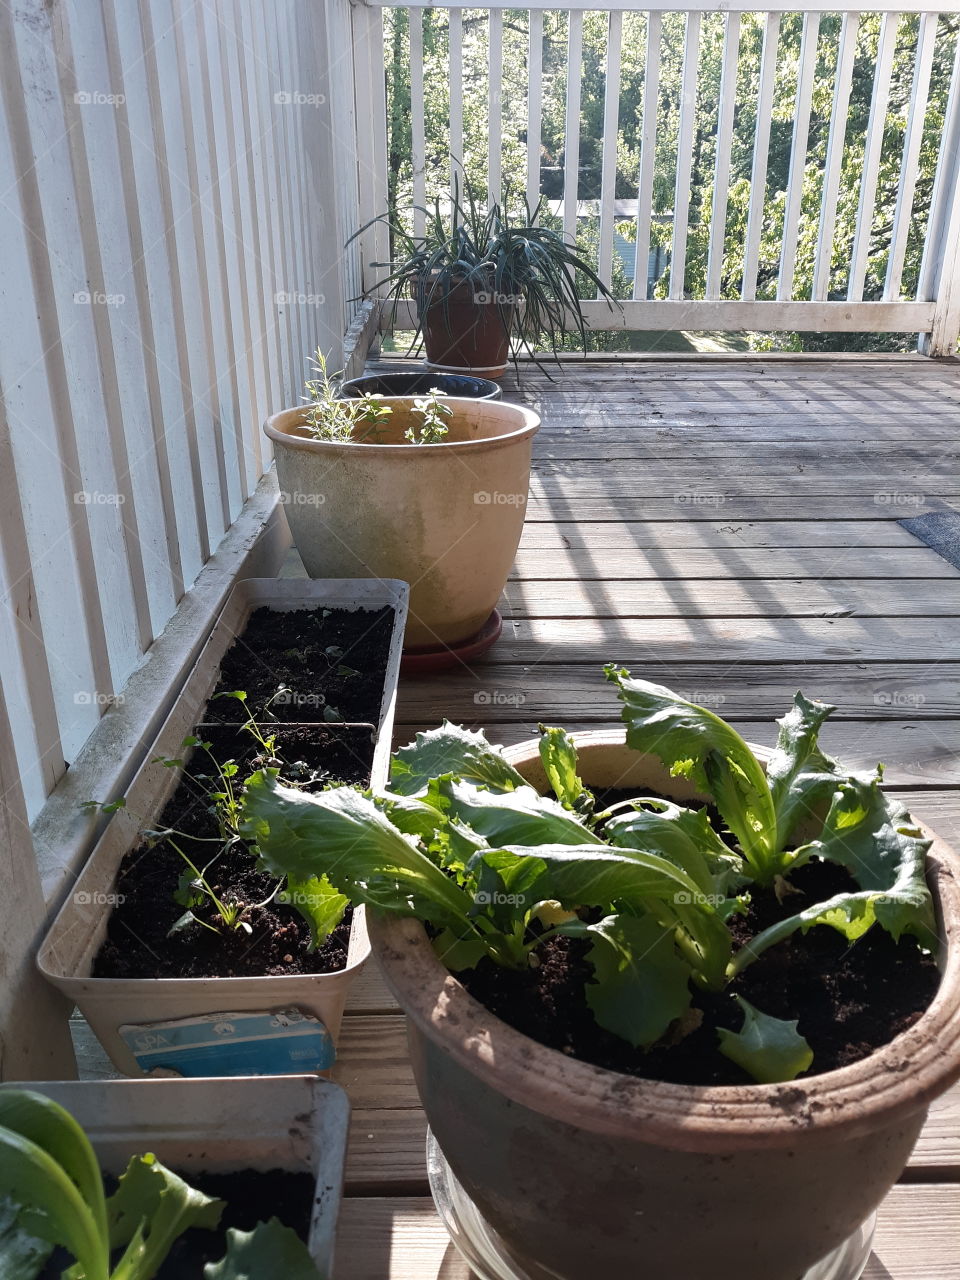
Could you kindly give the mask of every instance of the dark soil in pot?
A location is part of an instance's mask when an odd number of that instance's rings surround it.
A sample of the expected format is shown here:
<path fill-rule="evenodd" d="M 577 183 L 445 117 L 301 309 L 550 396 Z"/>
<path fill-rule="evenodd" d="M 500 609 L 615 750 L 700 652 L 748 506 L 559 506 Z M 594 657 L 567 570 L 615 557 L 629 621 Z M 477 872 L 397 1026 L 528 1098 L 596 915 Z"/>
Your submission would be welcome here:
<path fill-rule="evenodd" d="M 307 1241 L 317 1180 L 310 1174 L 275 1169 L 270 1171 L 245 1170 L 232 1173 L 212 1174 L 177 1171 L 193 1187 L 208 1195 L 227 1201 L 218 1228 L 212 1231 L 199 1228 L 191 1228 L 175 1242 L 166 1260 L 156 1274 L 156 1280 L 202 1280 L 204 1264 L 221 1259 L 226 1251 L 226 1232 L 230 1227 L 249 1232 L 260 1222 L 275 1217 Z M 58 1280 L 71 1258 L 64 1250 L 56 1250 L 47 1263 L 37 1280 Z M 105 1178 L 107 1195 L 116 1189 L 116 1179 Z"/>
<path fill-rule="evenodd" d="M 721 994 L 695 991 L 690 1029 L 680 1029 L 649 1050 L 638 1049 L 597 1025 L 584 994 L 584 983 L 592 980 L 592 967 L 586 957 L 590 944 L 582 939 L 553 938 L 539 951 L 541 964 L 523 973 L 503 969 L 484 959 L 475 969 L 455 975 L 468 991 L 500 1019 L 540 1043 L 600 1067 L 637 1077 L 685 1085 L 738 1085 L 755 1083 L 742 1069 L 717 1051 L 718 1028 L 740 1031 L 743 1015 L 733 997 L 737 993 L 768 1015 L 796 1021 L 815 1054 L 808 1076 L 855 1063 L 912 1026 L 929 1006 L 941 979 L 935 960 L 907 936 L 898 943 L 877 925 L 852 946 L 834 929 L 819 925 L 804 935 L 798 933 L 763 954 Z M 735 949 L 765 928 L 811 904 L 857 887 L 847 871 L 834 864 L 812 862 L 790 877 L 797 892 L 780 903 L 772 890 L 753 890 L 749 914 L 731 919 Z M 603 796 L 605 804 L 624 797 L 623 792 Z"/>
<path fill-rule="evenodd" d="M 270 701 L 269 716 L 282 721 L 333 720 L 378 723 L 394 616 L 394 610 L 388 606 L 378 610 L 323 609 L 282 611 L 261 607 L 252 613 L 243 634 L 236 638 L 221 662 L 221 674 L 214 694 L 241 690 L 247 692 L 247 711 L 262 719 L 264 705 Z M 213 697 L 208 706 L 207 717 L 211 722 L 240 723 L 247 717 L 242 705 L 234 699 Z"/>
<path fill-rule="evenodd" d="M 322 946 L 311 952 L 309 926 L 294 907 L 273 901 L 265 906 L 256 905 L 244 916 L 252 931 L 225 929 L 211 903 L 195 908 L 196 914 L 219 929 L 219 933 L 194 922 L 168 937 L 170 929 L 186 909 L 172 897 L 187 866 L 172 844 L 163 840 L 152 847 L 143 842 L 123 857 L 114 888 L 121 897 L 111 912 L 106 937 L 93 965 L 94 978 L 159 978 L 248 977 L 336 972 L 346 966 L 351 910 Z M 337 782 L 366 784 L 369 780 L 374 746 L 372 725 L 282 725 L 275 730 L 287 777 L 300 777 L 307 791 Z M 269 897 L 278 880 L 263 869 L 242 843 L 219 855 L 206 877 L 219 897 L 257 905 Z M 210 767 L 209 758 L 198 749 L 190 759 L 182 781 L 164 809 L 156 828 L 172 827 L 196 839 L 215 836 L 217 829 L 206 795 L 194 776 Z M 230 726 L 203 726 L 202 734 L 221 763 L 234 758 L 256 768 L 258 747 L 248 734 Z M 195 864 L 214 846 L 177 841 Z"/>

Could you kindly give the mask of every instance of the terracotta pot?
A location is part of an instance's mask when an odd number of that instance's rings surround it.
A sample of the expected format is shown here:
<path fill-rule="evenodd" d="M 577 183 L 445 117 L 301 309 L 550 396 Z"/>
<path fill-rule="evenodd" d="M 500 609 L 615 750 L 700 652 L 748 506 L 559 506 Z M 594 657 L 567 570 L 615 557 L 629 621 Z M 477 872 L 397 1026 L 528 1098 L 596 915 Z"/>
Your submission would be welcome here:
<path fill-rule="evenodd" d="M 494 380 L 501 377 L 506 369 L 509 356 L 509 345 L 515 305 L 511 298 L 502 299 L 464 284 L 455 287 L 443 298 L 429 301 L 429 290 L 418 287 L 415 291 L 428 364 L 435 369 L 453 372 L 472 372 Z"/>
<path fill-rule="evenodd" d="M 500 402 L 450 398 L 454 412 L 445 441 L 432 445 L 410 445 L 402 439 L 411 422 L 412 398 L 388 399 L 394 414 L 375 442 L 321 442 L 304 437 L 302 409 L 291 409 L 269 418 L 264 428 L 275 447 L 280 488 L 294 541 L 310 576 L 399 578 L 412 586 L 404 645 L 410 648 L 457 644 L 478 633 L 496 606 L 511 567 L 522 530 L 528 492 L 532 439 L 541 422 L 533 411 Z"/>
<path fill-rule="evenodd" d="M 454 1174 L 530 1280 L 635 1280 L 638 1275 L 696 1280 L 795 1280 L 849 1237 L 877 1206 L 900 1174 L 924 1122 L 928 1105 L 960 1076 L 960 892 L 957 856 L 936 839 L 928 861 L 941 921 L 943 980 L 935 1001 L 914 1027 L 860 1063 L 791 1084 L 735 1087 L 690 1087 L 644 1081 L 594 1067 L 543 1047 L 502 1023 L 471 997 L 438 961 L 419 922 L 379 916 L 372 924 L 372 937 L 388 984 L 408 1015 L 412 1063 L 429 1124 Z M 689 784 L 669 777 L 658 761 L 625 748 L 623 730 L 577 735 L 582 775 L 593 786 L 629 786 L 693 799 Z M 534 744 L 506 753 L 533 785 L 546 789 Z"/>

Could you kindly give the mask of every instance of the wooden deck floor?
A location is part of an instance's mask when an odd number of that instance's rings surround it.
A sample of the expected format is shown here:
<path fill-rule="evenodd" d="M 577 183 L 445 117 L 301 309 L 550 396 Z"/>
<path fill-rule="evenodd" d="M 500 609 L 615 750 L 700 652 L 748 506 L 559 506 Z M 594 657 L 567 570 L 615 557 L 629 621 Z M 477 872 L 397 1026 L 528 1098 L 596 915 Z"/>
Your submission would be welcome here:
<path fill-rule="evenodd" d="M 823 738 L 826 749 L 853 764 L 887 763 L 887 781 L 932 827 L 960 842 L 960 572 L 901 529 L 898 519 L 947 504 L 960 509 L 960 362 L 933 363 L 911 358 L 747 361 L 701 356 L 689 361 L 577 361 L 553 385 L 534 371 L 510 395 L 542 413 L 525 535 L 503 603 L 504 637 L 487 659 L 444 676 L 402 682 L 398 741 L 445 716 L 487 730 L 495 742 L 526 739 L 541 719 L 576 727 L 608 723 L 617 712 L 599 669 L 609 659 L 696 696 L 706 696 L 750 738 L 766 744 L 796 688 L 839 706 Z M 369 971 L 352 1001 L 337 1072 L 354 1107 L 337 1280 L 467 1280 L 468 1273 L 445 1236 L 426 1193 L 423 1120 L 407 1061 L 402 1020 L 374 970 Z M 865 1280 L 960 1280 L 960 1090 L 936 1106 L 903 1180 L 883 1205 L 878 1238 Z"/>

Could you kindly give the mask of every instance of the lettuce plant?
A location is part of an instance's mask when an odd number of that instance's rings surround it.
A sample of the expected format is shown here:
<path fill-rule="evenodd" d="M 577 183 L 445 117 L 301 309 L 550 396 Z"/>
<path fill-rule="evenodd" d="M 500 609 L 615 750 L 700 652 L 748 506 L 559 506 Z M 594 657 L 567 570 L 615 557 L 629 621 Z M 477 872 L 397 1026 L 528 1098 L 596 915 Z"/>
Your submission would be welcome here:
<path fill-rule="evenodd" d="M 721 991 L 772 945 L 818 925 L 834 927 L 852 942 L 877 923 L 896 938 L 911 933 L 930 950 L 936 943 L 932 904 L 923 873 L 927 845 L 903 808 L 882 794 L 879 774 L 847 774 L 816 745 L 819 729 L 833 708 L 796 695 L 766 769 L 739 735 L 719 717 L 665 689 L 608 666 L 605 674 L 618 685 L 629 746 L 659 758 L 674 776 L 687 778 L 719 810 L 725 829 L 714 829 L 705 807 L 691 808 L 656 797 L 635 796 L 603 809 L 579 775 L 575 742 L 563 729 L 541 727 L 540 756 L 553 795 L 540 795 L 484 736 L 445 722 L 394 754 L 388 791 L 379 797 L 345 786 L 309 795 L 286 787 L 269 768 L 251 776 L 244 799 L 244 829 L 273 873 L 298 878 L 321 875 L 343 895 L 377 909 L 416 917 L 430 925 L 437 953 L 454 972 L 473 967 L 484 957 L 505 968 L 525 969 L 548 940 L 560 934 L 584 939 L 594 975 L 583 990 L 598 1024 L 638 1047 L 649 1047 L 684 1024 L 695 988 Z M 751 887 L 770 887 L 785 901 L 791 873 L 814 858 L 835 862 L 849 870 L 857 889 L 804 909 L 736 948 L 728 921 L 748 908 Z M 718 1047 L 760 1082 L 790 1079 L 810 1067 L 813 1055 L 794 1023 L 771 1017 L 737 997 L 745 1019 L 740 1032 L 724 1031 Z"/>
<path fill-rule="evenodd" d="M 106 1197 L 97 1158 L 81 1126 L 64 1108 L 44 1095 L 20 1089 L 0 1091 L 0 1274 L 7 1280 L 35 1280 L 56 1245 L 65 1249 L 77 1260 L 63 1275 L 63 1280 L 152 1280 L 179 1236 L 192 1227 L 216 1229 L 225 1203 L 199 1192 L 149 1154 L 133 1156 L 112 1195 Z M 204 1280 L 273 1280 L 279 1258 L 286 1280 L 322 1280 L 305 1245 L 295 1232 L 273 1218 L 248 1233 L 228 1230 L 225 1257 L 204 1267 Z"/>

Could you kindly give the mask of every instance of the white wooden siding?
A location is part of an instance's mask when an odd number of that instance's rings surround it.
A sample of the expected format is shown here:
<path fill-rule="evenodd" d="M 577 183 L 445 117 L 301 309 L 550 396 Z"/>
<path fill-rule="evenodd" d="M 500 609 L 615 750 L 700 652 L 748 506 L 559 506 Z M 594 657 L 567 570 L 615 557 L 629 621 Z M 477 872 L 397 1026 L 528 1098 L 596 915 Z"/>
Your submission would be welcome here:
<path fill-rule="evenodd" d="M 371 144 L 366 172 L 358 167 L 355 65 L 344 53 L 363 24 L 347 0 L 305 6 L 300 0 L 209 0 L 200 6 L 184 0 L 22 0 L 0 8 L 0 544 L 0 673 L 27 810 L 33 818 L 145 655 L 256 487 L 270 456 L 260 430 L 266 413 L 298 401 L 306 353 L 320 342 L 333 349 L 355 313 L 361 283 L 359 250 L 342 253 L 343 242 L 359 225 L 361 189 L 380 190 L 370 170 L 385 163 L 383 150 Z"/>

